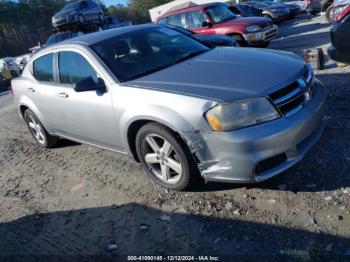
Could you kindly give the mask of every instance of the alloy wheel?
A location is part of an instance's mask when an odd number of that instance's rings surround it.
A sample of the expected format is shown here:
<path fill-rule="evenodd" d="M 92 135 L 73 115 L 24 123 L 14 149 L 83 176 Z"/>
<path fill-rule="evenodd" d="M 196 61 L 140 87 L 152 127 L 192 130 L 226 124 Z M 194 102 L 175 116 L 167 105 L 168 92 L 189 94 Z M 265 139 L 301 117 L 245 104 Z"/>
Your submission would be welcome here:
<path fill-rule="evenodd" d="M 28 115 L 28 120 L 27 118 L 28 125 L 30 129 L 30 130 L 34 137 L 40 144 L 44 145 L 46 141 L 45 135 L 43 130 L 40 124 L 32 115 Z"/>
<path fill-rule="evenodd" d="M 145 161 L 147 165 L 149 170 L 160 180 L 166 183 L 173 184 L 177 183 L 181 178 L 183 171 L 181 162 L 179 157 L 173 146 L 164 138 L 156 134 L 150 134 L 145 136 L 142 144 L 144 161 Z"/>

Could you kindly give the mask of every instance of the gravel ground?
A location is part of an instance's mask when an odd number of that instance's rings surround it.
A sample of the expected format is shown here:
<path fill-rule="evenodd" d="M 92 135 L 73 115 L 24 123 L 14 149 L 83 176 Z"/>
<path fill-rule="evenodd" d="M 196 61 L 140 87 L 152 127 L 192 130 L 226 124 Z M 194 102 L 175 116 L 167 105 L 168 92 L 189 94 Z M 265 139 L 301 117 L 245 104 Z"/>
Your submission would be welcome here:
<path fill-rule="evenodd" d="M 241 185 L 210 183 L 199 183 L 189 192 L 172 192 L 155 185 L 147 176 L 140 166 L 129 158 L 96 148 L 63 140 L 56 148 L 48 150 L 37 147 L 13 106 L 11 94 L 0 93 L 0 252 L 2 259 L 12 260 L 14 255 L 25 255 L 23 262 L 29 260 L 28 255 L 34 255 L 33 259 L 53 257 L 63 260 L 99 255 L 121 261 L 125 260 L 125 255 L 236 255 L 229 257 L 222 256 L 220 261 L 233 261 L 233 257 L 242 260 L 255 260 L 277 259 L 287 256 L 287 260 L 322 260 L 328 255 L 327 259 L 340 260 L 350 259 L 350 153 L 349 149 L 350 143 L 350 82 L 349 67 L 337 68 L 334 62 L 328 61 L 325 70 L 316 73 L 328 88 L 326 127 L 320 140 L 300 163 L 270 181 L 253 185 Z M 281 25 L 279 38 L 272 42 L 270 48 L 292 51 L 302 55 L 305 48 L 322 46 L 325 50 L 329 42 L 329 26 L 320 16 L 312 19 L 302 16 L 295 20 Z"/>

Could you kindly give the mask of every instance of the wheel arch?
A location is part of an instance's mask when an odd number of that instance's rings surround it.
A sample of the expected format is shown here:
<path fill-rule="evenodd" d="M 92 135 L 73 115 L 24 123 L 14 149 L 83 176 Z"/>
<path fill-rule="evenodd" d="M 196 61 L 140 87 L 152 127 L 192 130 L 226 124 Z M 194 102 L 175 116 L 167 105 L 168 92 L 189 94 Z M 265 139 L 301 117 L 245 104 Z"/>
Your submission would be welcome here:
<path fill-rule="evenodd" d="M 328 8 L 329 6 L 333 5 L 333 1 L 331 0 L 326 2 L 325 2 L 323 6 L 322 7 L 322 8 L 321 12 L 325 12 Z"/>
<path fill-rule="evenodd" d="M 142 127 L 143 126 L 149 123 L 156 123 L 161 125 L 171 130 L 174 134 L 179 136 L 183 142 L 187 145 L 186 141 L 185 141 L 181 135 L 181 130 L 172 124 L 167 121 L 165 121 L 161 119 L 153 117 L 144 117 L 142 118 L 134 119 L 132 122 L 128 123 L 128 125 L 126 131 L 126 136 L 125 134 L 127 145 L 127 150 L 129 154 L 131 154 L 136 161 L 139 162 L 139 160 L 136 151 L 136 136 L 138 132 Z"/>

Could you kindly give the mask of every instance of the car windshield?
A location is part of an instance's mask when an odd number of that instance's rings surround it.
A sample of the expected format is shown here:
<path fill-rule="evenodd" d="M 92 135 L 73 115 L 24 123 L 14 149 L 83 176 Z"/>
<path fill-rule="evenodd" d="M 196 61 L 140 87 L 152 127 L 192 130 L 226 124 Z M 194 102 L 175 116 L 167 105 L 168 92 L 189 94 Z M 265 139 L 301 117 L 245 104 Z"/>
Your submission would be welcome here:
<path fill-rule="evenodd" d="M 233 12 L 228 9 L 228 6 L 221 4 L 217 5 L 211 6 L 205 9 L 205 11 L 210 17 L 214 23 L 219 23 L 234 19 L 236 18 L 236 16 Z"/>
<path fill-rule="evenodd" d="M 65 10 L 70 10 L 75 9 L 79 6 L 79 2 L 72 2 L 74 3 L 70 3 L 64 6 L 62 10 L 67 11 Z"/>
<path fill-rule="evenodd" d="M 134 31 L 116 36 L 94 44 L 89 47 L 101 58 L 119 80 L 123 82 L 141 77 L 150 74 L 180 62 L 204 52 L 208 51 L 209 49 L 195 40 L 185 35 L 171 29 L 161 26 L 153 27 Z"/>

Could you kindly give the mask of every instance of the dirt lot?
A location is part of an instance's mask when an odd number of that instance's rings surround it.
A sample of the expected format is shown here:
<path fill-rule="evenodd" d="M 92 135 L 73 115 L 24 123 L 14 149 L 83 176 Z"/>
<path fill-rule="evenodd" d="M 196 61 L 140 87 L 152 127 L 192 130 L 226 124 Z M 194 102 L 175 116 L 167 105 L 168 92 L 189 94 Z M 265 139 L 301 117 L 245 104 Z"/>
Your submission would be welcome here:
<path fill-rule="evenodd" d="M 294 260 L 323 260 L 322 255 L 331 255 L 334 260 L 350 259 L 350 131 L 350 68 L 337 68 L 334 62 L 328 61 L 325 70 L 317 73 L 328 89 L 326 127 L 320 141 L 299 164 L 270 181 L 255 185 L 239 185 L 208 183 L 198 184 L 189 192 L 172 192 L 159 187 L 149 180 L 139 164 L 135 163 L 128 157 L 63 140 L 55 149 L 45 150 L 36 146 L 16 111 L 9 94 L 0 94 L 0 255 L 34 255 L 36 259 L 42 255 L 59 256 L 63 260 L 91 255 L 102 255 L 122 261 L 124 255 L 221 255 L 234 254 L 242 260 L 263 260 L 272 255 L 278 260 L 283 254 Z M 304 16 L 280 26 L 280 37 L 274 41 L 270 47 L 302 54 L 304 48 L 321 46 L 325 49 L 329 42 L 329 25 L 320 17 L 309 20 Z M 221 260 L 233 261 L 233 257 L 222 257 Z"/>

